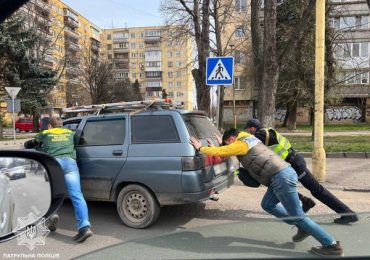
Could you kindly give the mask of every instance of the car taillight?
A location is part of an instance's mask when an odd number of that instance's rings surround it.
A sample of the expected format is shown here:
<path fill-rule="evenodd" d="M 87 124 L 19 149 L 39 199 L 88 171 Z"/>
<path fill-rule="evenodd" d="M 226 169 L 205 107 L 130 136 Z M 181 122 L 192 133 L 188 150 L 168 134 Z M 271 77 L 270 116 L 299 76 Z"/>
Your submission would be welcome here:
<path fill-rule="evenodd" d="M 218 156 L 214 156 L 204 155 L 204 162 L 205 166 L 212 166 L 220 163 L 224 161 L 225 159 L 224 157 Z"/>
<path fill-rule="evenodd" d="M 198 170 L 204 167 L 203 156 L 201 155 L 195 155 L 197 156 L 182 157 L 182 169 L 183 171 L 187 171 Z"/>

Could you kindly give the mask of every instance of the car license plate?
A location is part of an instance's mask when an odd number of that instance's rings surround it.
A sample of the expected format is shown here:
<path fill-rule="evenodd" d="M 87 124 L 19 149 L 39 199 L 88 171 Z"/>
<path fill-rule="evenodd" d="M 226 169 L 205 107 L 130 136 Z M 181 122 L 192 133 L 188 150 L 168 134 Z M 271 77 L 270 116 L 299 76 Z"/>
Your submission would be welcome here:
<path fill-rule="evenodd" d="M 215 176 L 217 176 L 221 174 L 227 170 L 227 168 L 226 163 L 220 163 L 222 164 L 214 165 L 213 167 Z"/>

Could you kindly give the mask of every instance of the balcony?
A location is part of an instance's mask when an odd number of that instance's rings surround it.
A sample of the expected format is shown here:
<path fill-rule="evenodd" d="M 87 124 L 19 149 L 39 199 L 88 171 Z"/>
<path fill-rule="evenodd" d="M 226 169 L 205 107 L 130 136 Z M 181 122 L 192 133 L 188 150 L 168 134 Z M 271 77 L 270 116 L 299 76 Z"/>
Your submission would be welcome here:
<path fill-rule="evenodd" d="M 149 79 L 149 78 L 156 79 L 162 79 L 162 71 L 146 71 L 145 73 L 145 77 Z"/>
<path fill-rule="evenodd" d="M 80 46 L 78 44 L 71 42 L 66 42 L 65 46 L 68 50 L 72 51 L 76 51 L 80 50 Z"/>
<path fill-rule="evenodd" d="M 79 21 L 74 20 L 74 19 L 69 16 L 64 16 L 64 23 L 67 25 L 72 27 L 73 28 L 77 28 L 81 25 L 79 25 Z"/>
<path fill-rule="evenodd" d="M 92 44 L 91 46 L 91 50 L 97 52 L 98 52 L 100 51 L 100 47 Z"/>
<path fill-rule="evenodd" d="M 129 48 L 113 48 L 113 52 L 116 53 L 129 53 Z"/>
<path fill-rule="evenodd" d="M 128 44 L 128 38 L 112 38 L 113 42 L 114 43 L 118 43 L 127 42 Z"/>
<path fill-rule="evenodd" d="M 35 0 L 35 5 L 39 8 L 44 12 L 49 14 L 51 10 L 51 7 L 49 3 L 41 0 Z"/>
<path fill-rule="evenodd" d="M 160 50 L 161 48 L 160 42 L 154 42 L 154 44 L 151 42 L 148 43 L 147 41 L 145 44 L 145 49 L 148 50 Z"/>
<path fill-rule="evenodd" d="M 64 28 L 65 35 L 66 35 L 71 38 L 75 39 L 79 39 L 80 37 L 79 33 L 78 33 L 67 27 Z"/>
<path fill-rule="evenodd" d="M 145 88 L 146 92 L 158 91 L 162 91 L 162 87 L 147 87 Z"/>

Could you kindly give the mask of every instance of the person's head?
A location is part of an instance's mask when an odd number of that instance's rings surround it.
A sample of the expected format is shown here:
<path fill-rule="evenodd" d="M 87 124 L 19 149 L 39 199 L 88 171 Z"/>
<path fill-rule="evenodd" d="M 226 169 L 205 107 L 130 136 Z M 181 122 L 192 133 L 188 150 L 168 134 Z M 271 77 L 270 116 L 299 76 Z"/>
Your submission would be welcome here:
<path fill-rule="evenodd" d="M 231 129 L 226 130 L 223 135 L 222 138 L 222 145 L 228 145 L 236 141 L 237 138 L 239 134 L 239 132 L 238 130 L 234 128 L 229 128 Z"/>
<path fill-rule="evenodd" d="M 258 119 L 254 118 L 249 120 L 247 121 L 249 122 L 247 122 L 245 127 L 244 127 L 247 132 L 251 134 L 253 134 L 261 128 L 262 128 L 261 122 Z"/>
<path fill-rule="evenodd" d="M 49 119 L 48 127 L 49 129 L 52 128 L 58 128 L 63 126 L 63 122 L 61 118 L 57 116 L 54 116 Z"/>

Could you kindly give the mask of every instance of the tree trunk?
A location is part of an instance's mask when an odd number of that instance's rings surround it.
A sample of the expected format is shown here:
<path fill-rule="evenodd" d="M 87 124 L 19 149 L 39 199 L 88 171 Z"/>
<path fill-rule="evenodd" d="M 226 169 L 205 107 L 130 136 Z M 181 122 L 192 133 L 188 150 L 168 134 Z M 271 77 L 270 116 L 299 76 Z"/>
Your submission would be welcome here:
<path fill-rule="evenodd" d="M 262 54 L 261 41 L 260 18 L 261 0 L 256 0 L 251 2 L 251 27 L 252 47 L 254 75 L 254 81 L 255 87 L 258 92 L 258 96 L 257 105 L 258 106 L 257 113 L 258 118 L 261 118 L 260 114 L 262 110 L 262 102 L 258 102 L 262 99 L 262 87 L 263 73 Z"/>
<path fill-rule="evenodd" d="M 258 111 L 261 122 L 264 127 L 274 127 L 275 107 L 275 99 L 277 87 L 278 77 L 278 66 L 276 54 L 276 23 L 277 19 L 276 0 L 265 0 L 264 11 L 264 27 L 263 64 L 263 84 L 261 98 L 259 101 L 259 111 Z"/>
<path fill-rule="evenodd" d="M 288 105 L 288 108 L 286 113 L 287 117 L 286 127 L 290 130 L 296 130 L 296 126 L 297 108 L 297 101 L 293 101 L 292 103 Z"/>

